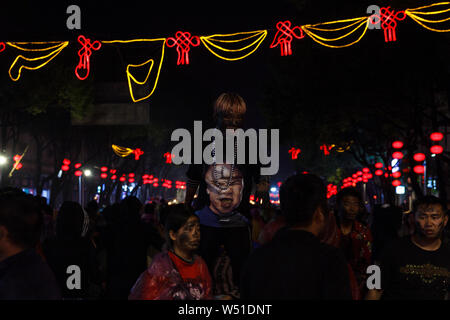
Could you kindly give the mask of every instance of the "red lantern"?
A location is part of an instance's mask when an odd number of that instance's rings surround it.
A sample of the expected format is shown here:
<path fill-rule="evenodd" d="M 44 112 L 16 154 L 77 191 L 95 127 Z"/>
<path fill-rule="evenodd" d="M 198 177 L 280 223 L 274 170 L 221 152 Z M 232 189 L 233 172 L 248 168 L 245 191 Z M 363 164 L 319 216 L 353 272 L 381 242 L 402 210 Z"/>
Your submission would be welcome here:
<path fill-rule="evenodd" d="M 79 177 L 83 174 L 81 170 L 77 170 L 77 172 L 76 170 L 74 174 Z"/>
<path fill-rule="evenodd" d="M 360 182 L 364 179 L 362 177 L 358 177 L 356 180 L 359 182 Z"/>
<path fill-rule="evenodd" d="M 21 157 L 19 156 L 21 155 L 15 155 L 13 158 L 13 159 L 15 162 L 19 161 Z"/>
<path fill-rule="evenodd" d="M 111 168 L 110 173 L 115 174 L 117 170 L 116 169 L 112 169 Z"/>
<path fill-rule="evenodd" d="M 369 182 L 368 181 L 368 179 L 363 178 L 362 182 L 363 181 L 365 183 Z"/>
<path fill-rule="evenodd" d="M 401 177 L 401 173 L 402 172 L 398 171 L 396 172 L 395 172 L 392 174 L 393 178 L 397 178 L 396 179 Z"/>
<path fill-rule="evenodd" d="M 402 185 L 401 184 L 400 180 L 394 180 L 393 182 L 392 180 L 392 185 L 395 187 Z"/>
<path fill-rule="evenodd" d="M 158 187 L 159 186 L 158 183 L 153 183 L 153 187 Z"/>
<path fill-rule="evenodd" d="M 387 172 L 384 174 L 385 178 L 388 178 L 389 176 L 389 174 Z"/>
<path fill-rule="evenodd" d="M 373 176 L 370 172 L 368 175 L 368 179 L 372 179 L 373 177 Z"/>
<path fill-rule="evenodd" d="M 101 173 L 101 175 L 100 175 L 102 179 L 106 179 L 107 177 L 107 173 Z"/>
<path fill-rule="evenodd" d="M 358 178 L 357 177 L 357 174 L 353 174 L 352 177 L 354 179 Z"/>
<path fill-rule="evenodd" d="M 392 147 L 395 149 L 401 149 L 403 146 L 403 142 L 401 141 L 395 141 L 392 143 Z"/>
<path fill-rule="evenodd" d="M 361 170 L 365 173 L 369 173 L 370 172 L 369 168 L 364 168 Z"/>
<path fill-rule="evenodd" d="M 80 163 L 78 163 L 74 165 L 75 169 L 77 169 L 81 167 L 83 165 Z"/>
<path fill-rule="evenodd" d="M 381 169 L 382 167 L 383 169 L 383 164 L 379 162 L 375 164 L 375 168 Z"/>
<path fill-rule="evenodd" d="M 441 141 L 443 138 L 443 134 L 439 132 L 435 132 L 430 135 L 430 139 L 433 141 Z"/>
<path fill-rule="evenodd" d="M 129 180 L 129 183 L 134 183 L 135 179 L 133 178 L 129 178 L 128 182 Z"/>
<path fill-rule="evenodd" d="M 69 159 L 64 159 L 63 162 L 63 164 L 68 166 L 69 164 L 70 166 L 70 162 L 71 163 Z"/>
<path fill-rule="evenodd" d="M 62 171 L 68 171 L 69 170 L 69 166 L 67 165 L 63 165 L 61 168 Z"/>
<path fill-rule="evenodd" d="M 108 170 L 108 168 L 106 167 L 101 167 L 101 172 L 107 172 Z"/>
<path fill-rule="evenodd" d="M 422 165 L 418 165 L 414 167 L 413 170 L 416 174 L 420 174 L 418 175 L 424 174 L 425 170 L 425 167 Z"/>
<path fill-rule="evenodd" d="M 413 159 L 418 162 L 424 161 L 426 158 L 425 154 L 421 153 L 416 153 L 415 155 L 414 153 Z"/>
<path fill-rule="evenodd" d="M 120 183 L 121 182 L 125 182 L 126 181 L 126 177 L 123 176 L 119 178 Z"/>
<path fill-rule="evenodd" d="M 443 152 L 443 147 L 439 145 L 435 145 L 430 148 L 430 152 L 434 154 L 439 154 Z"/>
<path fill-rule="evenodd" d="M 403 157 L 404 156 L 402 152 L 397 152 L 399 151 L 395 152 L 394 152 L 392 156 L 394 159 L 402 159 Z"/>
<path fill-rule="evenodd" d="M 131 178 L 134 178 L 135 176 L 135 174 L 133 173 L 131 173 L 127 175 Z"/>
<path fill-rule="evenodd" d="M 355 174 L 357 174 L 357 176 L 362 176 L 363 172 L 361 171 L 359 171 Z"/>
<path fill-rule="evenodd" d="M 375 175 L 380 176 L 384 173 L 383 172 L 382 170 L 376 170 L 375 173 Z"/>
<path fill-rule="evenodd" d="M 115 176 L 114 174 L 112 177 L 111 175 L 111 180 L 116 180 L 117 178 L 116 174 Z"/>

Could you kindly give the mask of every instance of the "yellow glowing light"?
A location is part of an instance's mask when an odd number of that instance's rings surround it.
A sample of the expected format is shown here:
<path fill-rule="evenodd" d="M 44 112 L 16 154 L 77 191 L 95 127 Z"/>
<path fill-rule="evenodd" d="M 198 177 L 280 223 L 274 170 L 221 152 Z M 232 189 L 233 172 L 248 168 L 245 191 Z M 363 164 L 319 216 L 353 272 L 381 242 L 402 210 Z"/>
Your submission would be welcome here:
<path fill-rule="evenodd" d="M 341 48 L 350 46 L 360 41 L 363 37 L 367 31 L 370 17 L 361 17 L 359 18 L 341 20 L 322 23 L 317 24 L 313 25 L 307 25 L 301 26 L 302 30 L 316 42 L 325 46 L 332 48 Z M 357 40 L 353 41 L 353 42 L 341 45 L 333 45 L 325 42 L 331 42 L 341 40 L 349 36 L 364 26 L 364 30 Z M 315 30 L 323 32 L 334 32 L 342 30 L 355 26 L 351 31 L 343 35 L 333 38 L 326 38 L 315 33 L 310 30 Z M 322 26 L 339 23 L 344 23 L 346 22 L 352 22 L 352 23 L 343 27 L 335 28 L 331 29 L 321 28 L 317 28 L 317 26 Z"/>
<path fill-rule="evenodd" d="M 69 42 L 65 41 L 66 42 L 61 42 L 57 45 L 45 48 L 27 48 L 16 45 L 19 44 L 29 44 L 33 45 L 40 44 L 46 44 L 42 42 L 26 42 L 22 43 L 10 42 L 5 43 L 10 46 L 23 51 L 30 52 L 45 51 L 55 49 L 46 55 L 34 58 L 30 58 L 22 56 L 23 55 L 18 55 L 13 62 L 9 70 L 9 75 L 12 80 L 16 81 L 20 78 L 22 69 L 24 68 L 30 70 L 36 70 L 44 66 L 48 63 L 60 53 L 64 48 L 68 46 Z M 31 62 L 41 60 L 45 60 L 44 62 L 34 67 L 23 65 L 20 66 L 18 72 L 17 77 L 12 77 L 11 71 L 21 58 L 27 62 Z"/>
<path fill-rule="evenodd" d="M 113 144 L 112 147 L 113 150 L 116 154 L 117 155 L 121 157 L 126 157 L 131 154 L 132 154 L 134 150 L 133 149 L 119 146 Z"/>
<path fill-rule="evenodd" d="M 442 10 L 436 11 L 420 11 L 420 10 L 442 5 L 450 5 L 450 2 L 441 2 L 413 9 L 408 9 L 404 11 L 409 17 L 422 26 L 427 29 L 432 31 L 439 32 L 449 32 L 450 29 L 435 29 L 428 26 L 423 23 L 441 23 L 450 20 L 450 17 L 438 20 L 433 20 L 425 19 L 419 15 L 436 15 L 448 12 L 450 12 L 450 8 Z"/>
<path fill-rule="evenodd" d="M 109 44 L 114 43 L 128 43 L 137 42 L 162 41 L 162 51 L 156 76 L 151 92 L 147 96 L 137 99 L 135 97 L 133 90 L 133 84 L 140 85 L 144 85 L 146 84 L 151 73 L 154 65 L 154 59 L 150 59 L 140 64 L 128 64 L 126 70 L 130 95 L 133 101 L 134 102 L 138 102 L 146 99 L 150 97 L 154 92 L 156 88 L 158 82 L 163 61 L 164 55 L 165 44 L 166 38 L 159 38 L 155 39 L 140 39 L 124 40 L 102 41 L 100 42 Z M 145 78 L 144 81 L 139 81 L 131 74 L 130 68 L 138 68 L 146 65 L 150 63 L 149 69 Z"/>
<path fill-rule="evenodd" d="M 243 32 L 231 34 L 218 34 L 207 36 L 201 36 L 200 39 L 206 48 L 212 53 L 216 56 L 222 59 L 229 61 L 234 61 L 242 59 L 250 55 L 256 51 L 263 41 L 267 35 L 267 30 L 258 30 L 260 31 Z M 251 39 L 254 41 L 248 44 L 236 49 L 224 47 L 224 44 L 236 44 Z M 238 53 L 250 48 L 253 48 L 248 52 L 243 54 L 237 57 L 226 57 L 217 52 Z"/>

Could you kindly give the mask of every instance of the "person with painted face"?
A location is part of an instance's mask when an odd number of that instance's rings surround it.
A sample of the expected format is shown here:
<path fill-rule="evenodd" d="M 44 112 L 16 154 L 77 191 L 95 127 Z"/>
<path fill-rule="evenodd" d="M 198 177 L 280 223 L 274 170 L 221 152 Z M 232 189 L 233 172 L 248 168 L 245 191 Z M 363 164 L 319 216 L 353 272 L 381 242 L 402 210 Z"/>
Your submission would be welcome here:
<path fill-rule="evenodd" d="M 242 201 L 244 184 L 242 173 L 238 165 L 230 164 L 213 164 L 207 168 L 204 177 L 207 187 L 207 193 L 209 196 L 209 205 L 204 206 L 202 210 L 196 211 L 196 215 L 199 217 L 200 221 L 202 237 L 199 250 L 200 254 L 205 260 L 214 279 L 214 293 L 219 296 L 226 296 L 229 298 L 239 298 L 239 286 L 241 270 L 251 250 L 251 235 L 248 220 L 236 210 Z M 232 277 L 231 279 L 226 279 L 226 274 L 214 272 L 221 269 L 219 265 L 230 264 Z"/>
<path fill-rule="evenodd" d="M 413 235 L 402 238 L 384 250 L 380 266 L 381 272 L 381 289 L 370 290 L 366 299 L 406 300 L 449 300 L 450 278 L 450 247 L 442 241 L 442 234 L 448 220 L 445 203 L 435 196 L 426 196 L 416 201 L 414 208 L 415 231 Z"/>
<path fill-rule="evenodd" d="M 345 188 L 338 193 L 336 200 L 337 217 L 336 222 L 338 226 L 337 231 L 338 246 L 343 252 L 349 264 L 353 271 L 360 290 L 360 295 L 364 296 L 366 292 L 367 267 L 372 263 L 372 248 L 373 238 L 370 229 L 364 224 L 357 220 L 363 211 L 363 203 L 361 195 L 355 188 Z"/>
<path fill-rule="evenodd" d="M 129 300 L 202 300 L 211 298 L 211 278 L 206 264 L 202 258 L 195 253 L 199 246 L 200 242 L 200 231 L 199 220 L 197 216 L 183 205 L 181 204 L 167 207 L 167 216 L 165 225 L 167 249 L 156 255 L 148 269 L 142 273 L 133 287 L 129 296 Z"/>

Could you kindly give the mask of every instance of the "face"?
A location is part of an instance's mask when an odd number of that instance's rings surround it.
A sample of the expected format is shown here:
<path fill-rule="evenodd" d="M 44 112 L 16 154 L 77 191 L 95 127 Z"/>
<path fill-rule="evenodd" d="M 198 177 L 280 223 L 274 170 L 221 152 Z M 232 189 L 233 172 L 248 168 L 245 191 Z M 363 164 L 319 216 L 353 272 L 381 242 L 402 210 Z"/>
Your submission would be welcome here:
<path fill-rule="evenodd" d="M 181 251 L 188 252 L 192 252 L 198 249 L 200 242 L 200 226 L 198 218 L 195 216 L 191 216 L 183 226 L 176 232 L 170 231 L 170 236 L 173 242 L 173 246 Z"/>
<path fill-rule="evenodd" d="M 224 214 L 229 213 L 238 207 L 242 199 L 243 191 L 243 178 L 241 172 L 235 167 L 232 173 L 232 166 L 228 164 L 219 164 L 215 166 L 210 166 L 206 174 L 205 179 L 207 186 L 207 190 L 210 200 L 210 207 L 216 214 Z M 231 173 L 232 174 L 231 181 L 230 178 Z M 217 179 L 213 179 L 215 175 Z M 228 188 L 227 186 L 229 181 L 230 181 Z"/>
<path fill-rule="evenodd" d="M 342 200 L 342 211 L 343 217 L 349 220 L 355 220 L 357 216 L 360 211 L 360 203 L 358 198 L 353 196 L 344 196 Z"/>
<path fill-rule="evenodd" d="M 440 205 L 434 204 L 436 205 L 424 205 L 420 206 L 415 214 L 415 221 L 416 231 L 421 235 L 429 239 L 439 239 L 448 221 L 448 217 L 444 213 Z"/>

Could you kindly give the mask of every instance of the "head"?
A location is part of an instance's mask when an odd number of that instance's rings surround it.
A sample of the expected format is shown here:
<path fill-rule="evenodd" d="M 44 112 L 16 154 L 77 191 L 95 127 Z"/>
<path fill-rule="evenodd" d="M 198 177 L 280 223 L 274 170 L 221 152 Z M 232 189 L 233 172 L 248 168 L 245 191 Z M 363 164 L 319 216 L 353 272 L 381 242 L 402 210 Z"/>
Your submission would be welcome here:
<path fill-rule="evenodd" d="M 0 189 L 0 257 L 8 257 L 12 251 L 16 252 L 35 247 L 39 241 L 43 219 L 39 204 L 33 196 L 26 194 L 19 189 L 13 188 Z"/>
<path fill-rule="evenodd" d="M 445 202 L 434 196 L 425 196 L 415 202 L 414 209 L 415 233 L 422 237 L 426 238 L 431 240 L 440 238 L 445 227 L 447 225 L 448 219 Z"/>
<path fill-rule="evenodd" d="M 297 174 L 290 177 L 281 185 L 280 192 L 280 204 L 281 210 L 285 218 L 286 224 L 290 227 L 299 227 L 307 229 L 316 235 L 320 235 L 324 228 L 328 215 L 328 211 L 325 185 L 321 179 L 315 175 L 311 174 Z"/>
<path fill-rule="evenodd" d="M 238 166 L 233 166 L 229 164 L 217 164 L 216 166 L 212 165 L 207 168 L 205 175 L 205 181 L 207 185 L 207 193 L 209 196 L 211 210 L 217 214 L 226 214 L 231 212 L 237 208 L 241 202 L 243 194 L 244 181 L 243 180 L 243 174 Z"/>
<path fill-rule="evenodd" d="M 143 205 L 142 203 L 137 197 L 133 196 L 129 196 L 125 198 L 120 202 L 120 210 L 119 219 L 122 221 L 128 221 L 128 222 L 132 221 L 134 222 L 139 221 L 140 217 L 143 212 Z"/>
<path fill-rule="evenodd" d="M 191 254 L 198 249 L 200 242 L 200 226 L 198 217 L 194 213 L 193 211 L 187 208 L 182 204 L 175 205 L 172 205 L 165 208 L 166 213 L 165 226 L 166 239 L 168 248 L 177 252 L 183 252 Z"/>
<path fill-rule="evenodd" d="M 338 193 L 336 199 L 336 210 L 340 219 L 354 221 L 358 216 L 362 210 L 363 203 L 361 194 L 354 188 L 345 188 Z"/>
<path fill-rule="evenodd" d="M 246 104 L 242 97 L 237 94 L 233 93 L 222 93 L 216 100 L 214 104 L 213 113 L 213 117 L 216 124 L 219 129 L 235 129 L 243 127 L 244 118 L 246 111 Z"/>
<path fill-rule="evenodd" d="M 71 201 L 65 201 L 61 206 L 58 213 L 56 220 L 56 234 L 57 238 L 61 239 L 72 240 L 78 239 L 85 236 L 89 225 L 89 218 L 86 212 L 79 203 Z"/>

